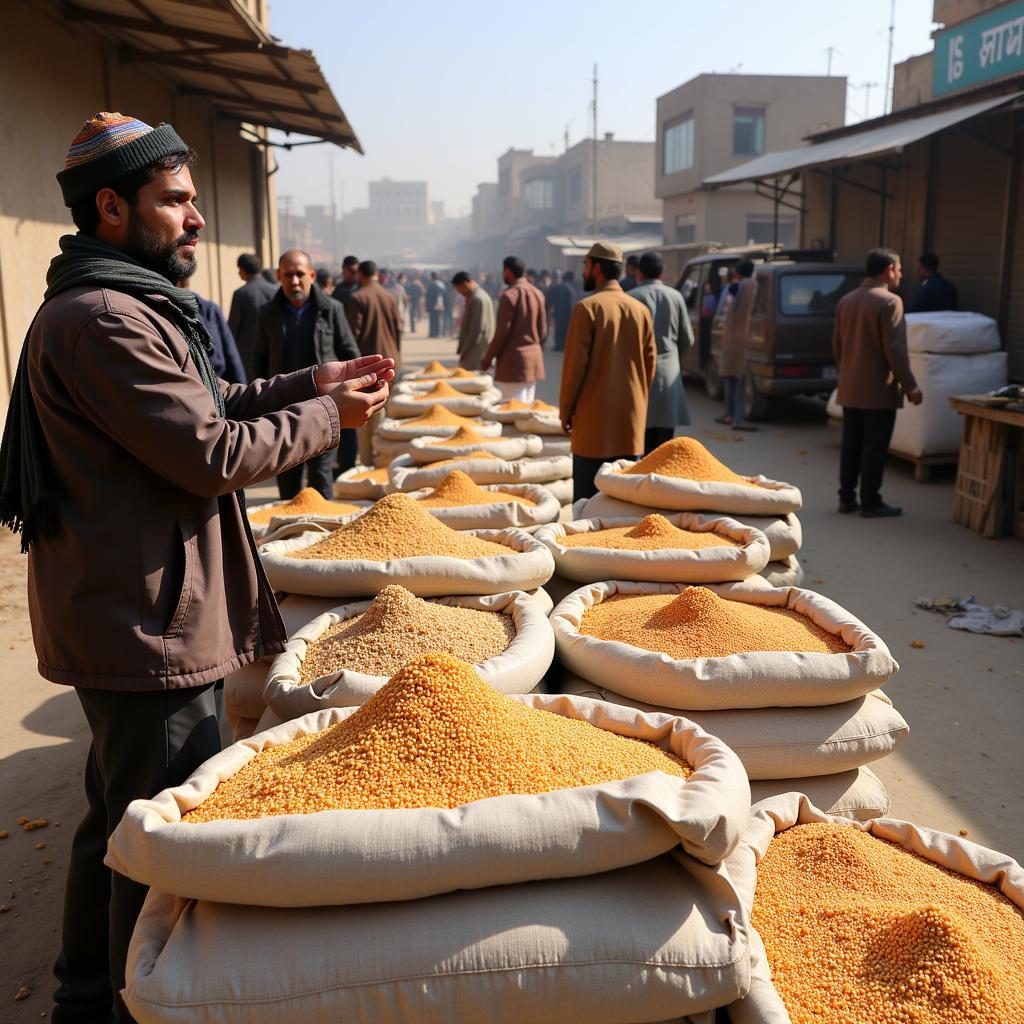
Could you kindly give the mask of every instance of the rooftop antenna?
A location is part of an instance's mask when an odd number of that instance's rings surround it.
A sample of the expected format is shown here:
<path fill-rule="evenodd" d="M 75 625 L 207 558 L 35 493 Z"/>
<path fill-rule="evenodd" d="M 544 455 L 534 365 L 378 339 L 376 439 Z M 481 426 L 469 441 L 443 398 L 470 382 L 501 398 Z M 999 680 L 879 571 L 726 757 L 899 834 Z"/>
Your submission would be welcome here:
<path fill-rule="evenodd" d="M 892 89 L 895 11 L 896 0 L 891 0 L 890 15 L 890 21 L 888 31 L 888 50 L 886 71 L 885 96 L 883 106 L 883 113 L 891 112 L 892 106 Z"/>
<path fill-rule="evenodd" d="M 835 46 L 829 46 L 824 49 L 827 55 L 827 76 L 831 77 L 832 73 L 832 63 L 834 54 L 841 52 Z"/>
<path fill-rule="evenodd" d="M 598 186 L 598 67 L 596 62 L 593 67 L 593 77 L 592 81 L 593 95 L 591 104 L 593 139 L 592 164 L 592 186 L 591 207 L 592 233 L 597 236 L 598 208 L 597 196 Z"/>
<path fill-rule="evenodd" d="M 861 88 L 865 90 L 865 103 L 864 114 L 865 120 L 870 119 L 870 97 L 872 88 L 879 87 L 880 83 L 871 81 L 862 83 L 854 88 Z"/>

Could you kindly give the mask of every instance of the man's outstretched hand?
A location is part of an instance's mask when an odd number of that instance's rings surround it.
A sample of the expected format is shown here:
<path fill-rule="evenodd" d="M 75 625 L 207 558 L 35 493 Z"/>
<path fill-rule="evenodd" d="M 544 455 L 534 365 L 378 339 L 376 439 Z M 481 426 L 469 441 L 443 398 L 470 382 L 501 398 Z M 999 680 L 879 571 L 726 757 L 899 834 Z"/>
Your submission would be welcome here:
<path fill-rule="evenodd" d="M 331 361 L 319 366 L 314 372 L 314 379 L 320 396 L 329 397 L 336 403 L 342 428 L 359 428 L 385 406 L 390 393 L 389 383 L 394 379 L 394 360 L 373 354 L 346 361 Z"/>

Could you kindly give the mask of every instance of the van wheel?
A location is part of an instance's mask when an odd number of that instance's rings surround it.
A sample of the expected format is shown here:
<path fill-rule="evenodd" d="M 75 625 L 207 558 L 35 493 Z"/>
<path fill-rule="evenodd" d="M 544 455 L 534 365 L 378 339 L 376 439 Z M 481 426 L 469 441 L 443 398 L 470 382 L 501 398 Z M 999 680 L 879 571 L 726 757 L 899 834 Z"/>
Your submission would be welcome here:
<path fill-rule="evenodd" d="M 706 393 L 710 399 L 717 401 L 721 401 L 723 397 L 723 388 L 718 366 L 717 362 L 713 357 L 708 359 L 704 366 L 704 380 Z"/>
<path fill-rule="evenodd" d="M 758 390 L 753 376 L 748 373 L 746 377 L 745 406 L 745 416 L 747 420 L 763 420 L 768 414 L 771 403 L 770 396 Z"/>

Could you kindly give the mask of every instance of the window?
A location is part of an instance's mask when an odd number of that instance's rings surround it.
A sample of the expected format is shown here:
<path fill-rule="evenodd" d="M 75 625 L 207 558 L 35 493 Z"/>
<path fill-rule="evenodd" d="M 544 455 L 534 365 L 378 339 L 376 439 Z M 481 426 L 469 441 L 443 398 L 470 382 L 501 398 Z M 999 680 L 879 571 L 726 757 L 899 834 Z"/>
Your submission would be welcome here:
<path fill-rule="evenodd" d="M 524 204 L 526 208 L 536 210 L 545 210 L 553 208 L 554 204 L 553 183 L 551 179 L 544 178 L 525 181 L 523 191 Z"/>
<path fill-rule="evenodd" d="M 765 152 L 765 107 L 735 107 L 733 115 L 733 154 L 737 156 L 759 156 Z"/>
<path fill-rule="evenodd" d="M 678 287 L 688 308 L 696 310 L 697 306 L 697 299 L 699 294 L 698 281 L 700 270 L 700 265 L 696 265 L 689 268 L 683 278 Z"/>
<path fill-rule="evenodd" d="M 508 168 L 503 168 L 499 170 L 499 176 L 498 191 L 500 196 L 508 196 L 510 193 L 510 181 L 511 183 L 510 173 Z"/>
<path fill-rule="evenodd" d="M 775 240 L 774 235 L 775 229 L 773 216 L 769 214 L 756 214 L 746 216 L 747 242 L 761 244 L 773 244 Z M 797 224 L 795 217 L 781 216 L 778 219 L 778 244 L 787 248 L 796 246 Z"/>
<path fill-rule="evenodd" d="M 576 167 L 570 172 L 569 183 L 569 198 L 571 204 L 582 202 L 583 196 L 583 180 L 582 167 Z"/>
<path fill-rule="evenodd" d="M 675 242 L 683 244 L 686 243 L 692 243 L 696 241 L 696 216 L 693 214 L 680 214 L 676 216 L 675 225 Z"/>
<path fill-rule="evenodd" d="M 665 124 L 663 140 L 663 174 L 668 175 L 691 168 L 694 162 L 694 121 L 692 111 L 681 118 Z"/>
<path fill-rule="evenodd" d="M 781 274 L 779 280 L 779 307 L 782 314 L 788 316 L 832 316 L 840 299 L 848 293 L 858 287 L 863 278 L 860 274 L 828 273 L 803 273 L 795 272 Z"/>

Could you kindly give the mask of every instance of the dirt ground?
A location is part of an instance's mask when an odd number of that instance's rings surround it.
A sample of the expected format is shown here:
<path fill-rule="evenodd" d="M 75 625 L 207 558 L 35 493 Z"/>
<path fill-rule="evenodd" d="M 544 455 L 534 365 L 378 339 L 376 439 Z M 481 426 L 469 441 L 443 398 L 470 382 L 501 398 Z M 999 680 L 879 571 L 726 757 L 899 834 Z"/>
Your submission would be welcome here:
<path fill-rule="evenodd" d="M 914 597 L 974 594 L 981 603 L 1024 604 L 1024 545 L 1012 540 L 987 541 L 952 523 L 953 490 L 950 472 L 927 484 L 915 484 L 908 466 L 892 462 L 887 472 L 885 498 L 906 508 L 903 519 L 873 521 L 835 515 L 838 431 L 826 423 L 819 402 L 788 402 L 755 435 L 730 434 L 712 423 L 719 409 L 691 385 L 688 390 L 693 424 L 688 429 L 738 472 L 758 472 L 799 485 L 804 494 L 802 562 L 807 572 L 807 586 L 828 595 L 866 621 L 886 640 L 903 669 L 886 689 L 911 727 L 911 736 L 898 752 L 873 766 L 892 796 L 891 815 L 955 833 L 965 827 L 972 839 L 1018 857 L 1024 856 L 1024 751 L 1019 734 L 1024 715 L 1024 641 L 992 638 L 948 630 L 940 616 L 914 609 Z M 25 564 L 16 540 L 4 531 L 0 539 L 0 781 L 0 828 L 9 834 L 0 841 L 0 950 L 0 1021 L 35 1021 L 48 1015 L 53 984 L 50 968 L 58 947 L 64 873 L 73 830 L 83 809 L 82 774 L 89 737 L 74 691 L 41 680 L 36 671 L 25 600 Z M 455 343 L 418 340 L 406 345 L 415 360 L 451 356 Z M 559 357 L 548 353 L 548 379 L 539 390 L 542 398 L 557 401 Z M 19 817 L 47 817 L 49 826 L 28 833 L 15 823 Z"/>

